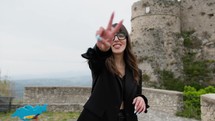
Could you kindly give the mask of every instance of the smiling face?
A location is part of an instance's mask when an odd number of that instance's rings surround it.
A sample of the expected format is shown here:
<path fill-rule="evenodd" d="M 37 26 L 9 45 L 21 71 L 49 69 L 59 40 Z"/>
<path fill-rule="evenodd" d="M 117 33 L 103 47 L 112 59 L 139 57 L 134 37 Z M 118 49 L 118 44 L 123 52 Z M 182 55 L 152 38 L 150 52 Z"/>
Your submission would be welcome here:
<path fill-rule="evenodd" d="M 127 39 L 126 41 L 127 37 L 126 39 L 126 34 L 122 32 L 118 32 L 118 34 L 117 32 L 113 39 L 113 43 L 112 43 L 111 47 L 113 54 L 122 54 L 122 56 L 126 47 L 127 41 L 126 43 Z"/>

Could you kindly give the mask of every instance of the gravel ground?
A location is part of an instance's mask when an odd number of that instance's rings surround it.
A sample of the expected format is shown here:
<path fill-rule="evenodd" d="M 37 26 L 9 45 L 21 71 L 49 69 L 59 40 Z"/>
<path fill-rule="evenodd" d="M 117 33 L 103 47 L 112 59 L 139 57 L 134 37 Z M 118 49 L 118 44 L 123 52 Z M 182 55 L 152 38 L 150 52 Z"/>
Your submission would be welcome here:
<path fill-rule="evenodd" d="M 158 111 L 152 110 L 148 110 L 148 113 L 142 113 L 138 115 L 139 121 L 197 121 L 199 120 L 184 118 L 173 115 L 170 115 L 170 114 Z"/>
<path fill-rule="evenodd" d="M 163 112 L 152 110 L 148 110 L 148 113 L 142 113 L 138 115 L 138 117 L 139 121 L 199 121 L 199 120 L 184 118 L 173 115 L 168 114 Z M 76 119 L 70 119 L 72 120 L 68 120 L 71 121 L 76 121 Z"/>

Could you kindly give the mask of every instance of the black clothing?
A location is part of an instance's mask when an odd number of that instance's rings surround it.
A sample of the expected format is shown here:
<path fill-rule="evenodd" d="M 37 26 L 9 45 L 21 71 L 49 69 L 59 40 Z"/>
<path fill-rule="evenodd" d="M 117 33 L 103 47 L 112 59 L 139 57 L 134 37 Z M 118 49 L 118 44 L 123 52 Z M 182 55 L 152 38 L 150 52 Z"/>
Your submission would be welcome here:
<path fill-rule="evenodd" d="M 91 70 L 93 82 L 91 95 L 88 100 L 84 106 L 84 109 L 79 118 L 78 121 L 91 121 L 86 117 L 92 118 L 93 115 L 95 119 L 93 120 L 92 121 L 119 121 L 118 116 L 120 109 L 121 102 L 124 101 L 124 115 L 126 119 L 126 121 L 137 121 L 137 116 L 134 112 L 134 106 L 132 103 L 134 98 L 138 96 L 141 96 L 145 100 L 147 108 L 149 107 L 148 104 L 147 98 L 143 95 L 142 94 L 142 81 L 141 72 L 140 75 L 140 79 L 139 84 L 134 80 L 132 70 L 127 67 L 125 69 L 124 85 L 123 87 L 123 83 L 119 80 L 117 76 L 109 72 L 105 65 L 105 59 L 111 55 L 112 53 L 111 48 L 109 51 L 105 52 L 100 51 L 97 47 L 96 45 L 94 48 L 89 48 L 87 52 L 81 55 L 88 60 L 89 67 Z"/>
<path fill-rule="evenodd" d="M 118 121 L 126 121 L 126 115 L 124 110 L 120 110 L 118 114 Z"/>

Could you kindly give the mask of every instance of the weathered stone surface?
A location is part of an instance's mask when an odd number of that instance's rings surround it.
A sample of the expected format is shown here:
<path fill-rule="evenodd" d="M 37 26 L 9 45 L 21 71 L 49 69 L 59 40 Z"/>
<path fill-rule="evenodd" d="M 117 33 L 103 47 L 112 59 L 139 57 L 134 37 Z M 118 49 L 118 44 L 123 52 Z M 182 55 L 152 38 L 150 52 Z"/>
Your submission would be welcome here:
<path fill-rule="evenodd" d="M 174 72 L 177 77 L 181 75 L 182 66 L 181 57 L 183 53 L 183 46 L 182 48 L 183 41 L 178 40 L 177 36 L 180 32 L 180 6 L 179 2 L 170 0 L 143 0 L 134 3 L 132 7 L 131 32 L 131 38 L 133 45 L 134 52 L 138 59 L 140 68 L 142 69 L 144 74 L 150 75 L 150 81 L 158 81 L 158 79 L 155 70 L 161 70 L 165 69 Z"/>
<path fill-rule="evenodd" d="M 189 31 L 193 30 L 197 32 L 199 37 L 207 38 L 215 42 L 215 28 L 214 30 L 215 25 L 214 20 L 215 22 L 215 1 L 213 0 L 181 0 L 181 24 L 182 31 Z"/>
<path fill-rule="evenodd" d="M 48 110 L 51 111 L 63 111 L 67 112 L 72 111 L 81 111 L 82 109 L 83 104 L 86 102 L 90 95 L 90 92 L 91 88 L 77 87 L 26 87 L 25 90 L 23 103 L 26 104 L 36 105 L 39 104 L 48 104 Z M 181 92 L 171 91 L 162 90 L 158 89 L 143 88 L 143 94 L 147 96 L 149 101 L 149 105 L 151 106 L 151 109 L 160 111 L 175 115 L 174 114 L 178 111 L 181 110 L 181 107 L 183 103 L 183 97 Z"/>
<path fill-rule="evenodd" d="M 182 110 L 183 102 L 183 96 L 181 92 L 175 91 L 162 90 L 158 89 L 147 88 L 143 88 L 143 94 L 147 97 L 149 101 L 149 105 L 150 105 L 152 110 L 164 112 L 174 115 L 177 111 L 181 111 Z"/>
<path fill-rule="evenodd" d="M 48 87 L 26 87 L 25 90 L 24 102 L 29 102 L 26 104 L 29 104 L 34 105 L 48 103 L 48 108 L 47 106 L 48 111 L 59 112 L 78 112 L 82 111 L 84 103 L 86 102 L 86 100 L 89 96 L 91 88 L 87 88 L 67 87 L 55 87 L 54 88 Z M 164 90 L 147 88 L 143 88 L 143 94 L 147 96 L 149 103 L 150 107 L 147 114 L 143 113 L 142 113 L 138 115 L 139 119 L 139 121 L 195 121 L 197 120 L 188 119 L 180 117 L 175 116 L 176 111 L 181 110 L 181 108 L 183 101 L 183 97 L 181 92 Z M 72 99 L 66 100 L 64 100 L 64 95 L 67 99 L 68 92 L 72 94 L 68 97 Z M 77 99 L 73 99 L 73 95 L 77 95 L 78 93 Z M 34 95 L 39 93 L 37 92 L 40 92 L 40 96 L 32 96 Z M 54 92 L 55 92 L 56 95 L 49 95 Z M 58 97 L 60 93 L 61 97 L 59 99 Z M 83 96 L 87 97 L 85 98 L 81 97 Z M 79 100 L 78 102 L 76 101 Z M 33 101 L 35 102 L 30 102 Z M 73 120 L 75 119 L 70 119 Z"/>
<path fill-rule="evenodd" d="M 176 77 L 182 76 L 183 68 L 182 58 L 186 51 L 186 50 L 183 44 L 184 39 L 179 37 L 182 32 L 189 31 L 193 31 L 195 32 L 191 35 L 192 43 L 194 43 L 192 52 L 195 52 L 197 59 L 215 60 L 215 28 L 214 30 L 215 22 L 215 4 L 214 0 L 204 0 L 206 1 L 198 0 L 141 0 L 136 2 L 132 5 L 131 28 L 131 34 L 130 32 L 134 52 L 138 59 L 140 68 L 142 69 L 144 74 L 147 74 L 150 78 L 150 82 L 159 82 L 157 70 L 165 70 L 173 72 Z"/>
<path fill-rule="evenodd" d="M 202 121 L 215 121 L 215 94 L 204 94 L 206 95 L 202 95 L 201 98 L 201 117 Z"/>
<path fill-rule="evenodd" d="M 151 109 L 147 112 L 149 113 L 142 113 L 138 115 L 138 117 L 139 121 L 199 121 L 197 120 L 188 118 L 180 117 L 164 112 Z"/>
<path fill-rule="evenodd" d="M 49 111 L 55 111 L 53 112 L 60 111 L 70 112 L 73 111 L 81 111 L 83 107 L 82 107 L 85 102 L 86 102 L 90 95 L 91 90 L 90 88 L 82 87 L 25 87 L 25 89 L 23 101 L 24 104 L 29 104 L 33 105 L 42 104 L 47 104 L 49 105 L 48 108 Z"/>

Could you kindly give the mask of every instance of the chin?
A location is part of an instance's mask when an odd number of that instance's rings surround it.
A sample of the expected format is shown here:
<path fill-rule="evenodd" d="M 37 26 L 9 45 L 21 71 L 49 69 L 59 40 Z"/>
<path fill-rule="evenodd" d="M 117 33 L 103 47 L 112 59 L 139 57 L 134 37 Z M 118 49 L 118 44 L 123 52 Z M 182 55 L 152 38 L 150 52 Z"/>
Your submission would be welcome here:
<path fill-rule="evenodd" d="M 112 48 L 112 52 L 115 54 L 123 54 L 125 49 L 124 47 L 119 48 L 117 49 L 113 47 Z"/>
<path fill-rule="evenodd" d="M 124 51 L 118 50 L 113 50 L 112 52 L 115 54 L 123 54 Z"/>

